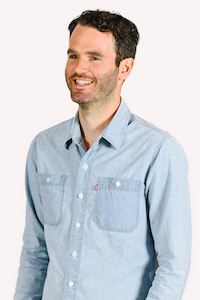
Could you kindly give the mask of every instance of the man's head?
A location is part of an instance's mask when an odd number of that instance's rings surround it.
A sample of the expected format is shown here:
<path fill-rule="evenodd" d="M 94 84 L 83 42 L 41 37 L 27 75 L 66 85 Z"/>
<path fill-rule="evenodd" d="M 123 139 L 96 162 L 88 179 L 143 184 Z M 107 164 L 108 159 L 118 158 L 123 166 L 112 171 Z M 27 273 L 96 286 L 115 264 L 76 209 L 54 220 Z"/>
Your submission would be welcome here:
<path fill-rule="evenodd" d="M 79 104 L 81 108 L 95 107 L 96 111 L 103 107 L 107 107 L 111 103 L 119 104 L 121 88 L 124 81 L 130 74 L 134 64 L 134 59 L 139 35 L 134 24 L 117 14 L 101 11 L 87 11 L 70 23 L 69 27 L 70 33 L 70 37 L 68 53 L 68 58 L 65 71 L 66 81 L 71 93 L 71 97 L 73 101 Z"/>
<path fill-rule="evenodd" d="M 84 26 L 89 26 L 95 28 L 101 32 L 108 32 L 112 33 L 115 41 L 116 57 L 116 66 L 119 67 L 120 62 L 126 58 L 133 57 L 131 58 L 135 59 L 136 50 L 139 39 L 139 34 L 137 28 L 135 24 L 118 14 L 112 13 L 105 11 L 101 11 L 98 10 L 94 11 L 87 11 L 83 12 L 80 16 L 76 18 L 70 23 L 68 28 L 70 32 L 70 37 L 73 31 L 78 24 Z"/>

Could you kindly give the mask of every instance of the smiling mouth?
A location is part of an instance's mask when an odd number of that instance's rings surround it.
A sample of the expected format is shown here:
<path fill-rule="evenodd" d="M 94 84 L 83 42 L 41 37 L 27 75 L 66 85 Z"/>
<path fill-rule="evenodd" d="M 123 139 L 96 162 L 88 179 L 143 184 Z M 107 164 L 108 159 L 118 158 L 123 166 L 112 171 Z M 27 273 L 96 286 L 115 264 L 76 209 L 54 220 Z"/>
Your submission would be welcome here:
<path fill-rule="evenodd" d="M 85 80 L 75 80 L 76 84 L 81 85 L 79 86 L 88 85 L 92 83 L 92 81 L 86 80 Z"/>

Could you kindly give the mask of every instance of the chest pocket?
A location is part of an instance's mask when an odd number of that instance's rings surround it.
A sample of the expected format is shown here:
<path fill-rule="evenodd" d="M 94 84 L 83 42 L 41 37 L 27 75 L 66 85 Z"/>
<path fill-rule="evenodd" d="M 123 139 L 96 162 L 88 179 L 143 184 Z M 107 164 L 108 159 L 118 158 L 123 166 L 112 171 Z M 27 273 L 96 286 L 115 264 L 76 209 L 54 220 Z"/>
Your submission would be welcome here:
<path fill-rule="evenodd" d="M 95 212 L 94 221 L 101 230 L 105 230 L 115 232 L 131 232 L 137 228 L 139 219 L 139 208 L 140 196 L 142 191 L 143 183 L 139 181 L 109 178 L 101 177 L 103 178 L 99 178 L 98 186 L 97 195 L 95 206 Z"/>
<path fill-rule="evenodd" d="M 57 226 L 61 223 L 62 219 L 63 207 L 63 201 L 66 183 L 67 181 L 67 177 L 65 176 L 61 176 L 47 175 L 41 174 L 43 175 L 39 175 L 40 184 L 41 196 L 41 200 L 43 205 L 43 209 L 44 221 L 47 225 Z"/>

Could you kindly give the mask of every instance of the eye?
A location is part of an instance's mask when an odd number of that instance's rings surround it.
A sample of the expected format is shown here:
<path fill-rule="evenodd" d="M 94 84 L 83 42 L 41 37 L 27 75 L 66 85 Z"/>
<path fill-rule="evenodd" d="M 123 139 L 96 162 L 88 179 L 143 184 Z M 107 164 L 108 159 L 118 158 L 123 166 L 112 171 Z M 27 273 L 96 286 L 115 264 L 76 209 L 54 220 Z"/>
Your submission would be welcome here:
<path fill-rule="evenodd" d="M 90 58 L 92 61 L 96 61 L 100 59 L 99 58 L 94 56 Z"/>
<path fill-rule="evenodd" d="M 69 58 L 72 59 L 76 59 L 78 57 L 76 56 L 78 55 L 73 54 L 69 55 Z"/>

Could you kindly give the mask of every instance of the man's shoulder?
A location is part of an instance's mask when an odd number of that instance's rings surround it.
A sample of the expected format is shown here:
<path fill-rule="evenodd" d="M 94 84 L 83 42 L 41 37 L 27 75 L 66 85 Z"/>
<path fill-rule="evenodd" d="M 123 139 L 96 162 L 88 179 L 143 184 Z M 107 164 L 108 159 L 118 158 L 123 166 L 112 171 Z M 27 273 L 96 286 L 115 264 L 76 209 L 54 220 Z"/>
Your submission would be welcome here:
<path fill-rule="evenodd" d="M 43 135 L 49 135 L 54 134 L 60 132 L 66 131 L 70 131 L 72 127 L 74 119 L 74 117 L 70 119 L 69 119 L 54 125 L 46 129 L 41 131 L 40 134 Z"/>
<path fill-rule="evenodd" d="M 131 115 L 132 125 L 135 130 L 139 130 L 138 131 L 141 135 L 142 133 L 148 136 L 151 136 L 159 139 L 166 139 L 173 138 L 173 136 L 168 132 L 162 129 L 150 122 L 136 115 L 132 114 Z"/>
<path fill-rule="evenodd" d="M 64 121 L 46 129 L 41 131 L 35 138 L 35 139 L 37 142 L 38 143 L 43 143 L 48 142 L 59 143 L 59 141 L 66 141 L 71 134 L 72 134 L 74 121 L 74 117 L 72 118 Z"/>
<path fill-rule="evenodd" d="M 181 156 L 183 152 L 185 157 L 185 155 L 184 150 L 179 142 L 175 137 L 168 132 L 149 122 L 136 115 L 131 114 L 131 122 L 129 123 L 130 127 L 129 134 L 129 141 L 133 140 L 134 142 L 134 148 L 138 142 L 139 148 L 146 149 L 150 153 L 152 150 L 155 156 L 161 148 L 162 150 L 169 154 L 173 152 Z"/>

